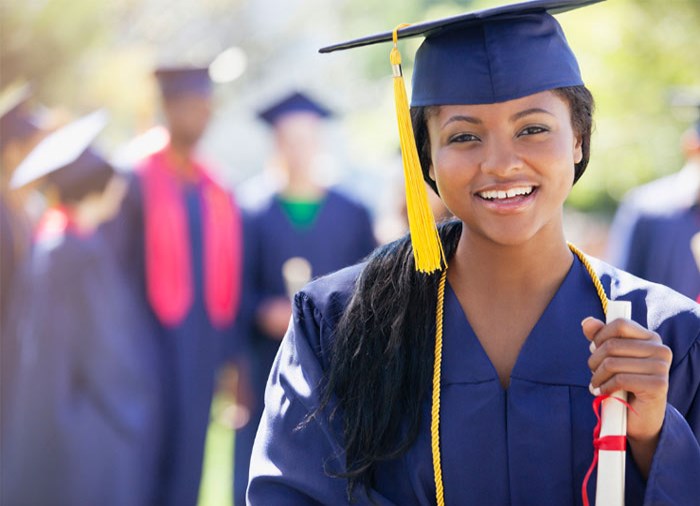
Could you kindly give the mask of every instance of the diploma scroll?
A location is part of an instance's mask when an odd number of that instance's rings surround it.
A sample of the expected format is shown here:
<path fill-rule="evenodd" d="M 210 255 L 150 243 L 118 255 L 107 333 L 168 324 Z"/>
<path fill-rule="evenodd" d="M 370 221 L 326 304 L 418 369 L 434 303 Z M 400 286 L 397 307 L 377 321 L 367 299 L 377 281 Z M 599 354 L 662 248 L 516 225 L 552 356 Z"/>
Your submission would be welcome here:
<path fill-rule="evenodd" d="M 288 297 L 292 300 L 295 293 L 302 289 L 312 278 L 312 268 L 310 262 L 304 258 L 300 257 L 293 257 L 284 262 L 282 269 L 282 272 Z"/>
<path fill-rule="evenodd" d="M 598 457 L 596 497 L 595 506 L 623 506 L 625 491 L 625 467 L 626 451 L 613 451 L 600 449 Z M 621 390 L 613 393 L 610 397 L 616 397 L 625 403 L 612 399 L 603 400 L 601 408 L 601 424 L 600 439 L 609 436 L 626 436 L 627 420 L 627 409 L 625 404 L 627 400 L 627 392 Z M 606 321 L 608 323 L 620 318 L 631 319 L 631 303 L 627 301 L 608 301 Z"/>

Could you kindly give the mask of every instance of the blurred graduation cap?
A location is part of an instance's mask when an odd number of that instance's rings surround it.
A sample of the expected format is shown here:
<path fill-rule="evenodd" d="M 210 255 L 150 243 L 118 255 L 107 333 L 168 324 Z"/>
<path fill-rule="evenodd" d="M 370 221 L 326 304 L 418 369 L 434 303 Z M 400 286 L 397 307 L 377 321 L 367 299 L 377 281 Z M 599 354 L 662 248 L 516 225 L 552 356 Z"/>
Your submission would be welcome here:
<path fill-rule="evenodd" d="M 192 93 L 202 95 L 209 95 L 212 90 L 212 81 L 209 74 L 209 67 L 177 66 L 165 66 L 157 68 L 154 72 L 162 95 L 165 99 L 171 99 L 186 94 Z"/>
<path fill-rule="evenodd" d="M 273 127 L 283 116 L 295 113 L 312 113 L 322 118 L 326 118 L 332 115 L 331 111 L 302 92 L 295 91 L 281 99 L 278 100 L 263 110 L 258 113 L 258 117 Z"/>
<path fill-rule="evenodd" d="M 394 88 L 407 195 L 407 208 L 416 269 L 427 274 L 443 268 L 445 260 L 432 212 L 429 207 L 411 124 L 407 95 L 403 81 L 398 39 L 420 36 L 425 37 L 416 54 L 413 72 L 412 106 L 419 106 L 487 104 L 508 101 L 551 89 L 583 84 L 577 61 L 565 38 L 562 28 L 552 15 L 602 1 L 598 0 L 531 0 L 411 25 L 402 25 L 391 31 L 368 36 L 322 48 L 320 52 L 325 53 L 393 41 L 390 57 L 394 78 Z"/>
<path fill-rule="evenodd" d="M 94 149 L 90 147 L 97 136 L 105 127 L 108 119 L 107 114 L 104 110 L 98 110 L 64 126 L 49 135 L 37 145 L 17 168 L 10 183 L 13 189 L 19 188 L 46 176 L 62 190 L 76 185 L 82 180 L 91 175 L 92 171 L 101 169 L 110 164 Z"/>
<path fill-rule="evenodd" d="M 26 138 L 41 129 L 38 119 L 31 114 L 27 109 L 27 102 L 31 97 L 32 93 L 30 85 L 26 83 L 21 84 L 17 83 L 9 86 L 0 95 L 0 149 L 12 140 L 17 139 Z"/>

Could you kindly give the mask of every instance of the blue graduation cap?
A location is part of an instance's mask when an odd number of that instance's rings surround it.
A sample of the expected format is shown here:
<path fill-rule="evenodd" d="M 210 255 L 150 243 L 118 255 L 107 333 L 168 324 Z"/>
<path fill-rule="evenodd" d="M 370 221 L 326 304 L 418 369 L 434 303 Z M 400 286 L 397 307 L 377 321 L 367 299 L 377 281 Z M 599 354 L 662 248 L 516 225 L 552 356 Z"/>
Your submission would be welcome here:
<path fill-rule="evenodd" d="M 268 124 L 273 126 L 281 118 L 289 114 L 304 112 L 315 114 L 322 118 L 326 118 L 332 115 L 330 110 L 325 107 L 305 94 L 297 91 L 295 91 L 276 102 L 257 114 L 259 117 Z"/>
<path fill-rule="evenodd" d="M 11 188 L 16 189 L 49 175 L 53 176 L 59 170 L 66 173 L 51 180 L 55 183 L 75 181 L 87 172 L 108 164 L 94 149 L 89 149 L 90 145 L 107 124 L 107 113 L 103 110 L 98 110 L 75 121 L 55 131 L 42 140 L 30 153 L 16 169 L 10 182 Z"/>
<path fill-rule="evenodd" d="M 11 140 L 26 138 L 41 129 L 36 118 L 27 110 L 26 105 L 31 96 L 31 88 L 27 83 L 11 86 L 4 91 L 0 97 L 0 150 Z"/>
<path fill-rule="evenodd" d="M 407 26 L 397 30 L 397 39 L 420 36 L 426 37 L 416 54 L 413 75 L 412 106 L 495 103 L 522 97 L 549 89 L 583 84 L 576 58 L 568 45 L 561 26 L 551 15 L 602 1 L 598 0 L 533 0 L 463 14 L 442 19 Z M 393 32 L 387 32 L 321 48 L 322 53 L 392 41 Z"/>
<path fill-rule="evenodd" d="M 372 35 L 322 48 L 322 53 L 393 41 L 390 57 L 394 79 L 394 90 L 406 187 L 407 212 L 416 270 L 429 274 L 442 269 L 446 261 L 433 215 L 428 202 L 409 112 L 407 95 L 403 81 L 398 40 L 406 37 L 425 36 L 416 54 L 413 73 L 412 106 L 468 105 L 504 102 L 555 88 L 583 85 L 577 61 L 565 38 L 562 28 L 552 15 L 598 2 L 603 0 L 531 0 L 412 25 L 402 25 L 389 32 Z"/>
<path fill-rule="evenodd" d="M 160 67 L 155 70 L 154 74 L 158 82 L 162 95 L 166 99 L 172 99 L 184 94 L 188 94 L 192 93 L 202 95 L 210 95 L 212 88 L 212 83 L 209 73 L 209 67 L 189 67 L 182 66 L 178 67 Z"/>

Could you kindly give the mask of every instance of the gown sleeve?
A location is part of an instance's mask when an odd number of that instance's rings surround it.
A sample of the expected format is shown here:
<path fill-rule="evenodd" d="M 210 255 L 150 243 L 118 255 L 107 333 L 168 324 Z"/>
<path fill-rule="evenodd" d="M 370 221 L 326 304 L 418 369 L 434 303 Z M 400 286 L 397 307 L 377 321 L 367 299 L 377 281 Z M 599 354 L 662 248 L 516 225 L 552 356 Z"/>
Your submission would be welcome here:
<path fill-rule="evenodd" d="M 681 359 L 671 372 L 681 378 L 671 388 L 664 422 L 648 479 L 644 501 L 645 506 L 666 504 L 681 505 L 697 504 L 700 495 L 700 335 L 696 337 L 686 356 Z M 683 399 L 673 406 L 673 398 Z"/>
<path fill-rule="evenodd" d="M 344 470 L 344 452 L 337 422 L 341 414 L 330 423 L 328 415 L 333 408 L 329 406 L 318 416 L 308 419 L 309 414 L 314 412 L 319 404 L 320 389 L 323 373 L 320 356 L 321 336 L 332 330 L 307 294 L 301 291 L 295 298 L 292 321 L 275 360 L 269 379 L 265 395 L 265 408 L 255 441 L 250 468 L 250 477 L 247 500 L 249 505 L 314 505 L 347 504 L 346 479 L 331 476 Z M 358 488 L 354 494 L 355 504 L 371 504 L 364 492 Z M 390 504 L 374 491 L 371 496 L 375 504 Z"/>
<path fill-rule="evenodd" d="M 322 369 L 311 342 L 319 342 L 322 323 L 320 316 L 304 294 L 300 292 L 295 299 L 292 321 L 275 360 L 265 393 L 265 408 L 255 442 L 251 461 L 248 500 L 249 505 L 342 504 L 346 502 L 345 481 L 327 476 L 326 470 L 339 470 L 342 449 L 325 417 L 317 417 L 300 426 L 319 404 L 319 392 L 317 387 L 322 377 Z"/>

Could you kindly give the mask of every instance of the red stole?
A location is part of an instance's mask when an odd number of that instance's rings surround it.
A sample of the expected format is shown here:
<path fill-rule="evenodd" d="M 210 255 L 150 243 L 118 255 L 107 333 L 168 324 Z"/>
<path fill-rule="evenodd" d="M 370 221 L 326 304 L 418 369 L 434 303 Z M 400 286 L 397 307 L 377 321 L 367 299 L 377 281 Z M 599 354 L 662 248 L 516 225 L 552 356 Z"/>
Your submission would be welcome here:
<path fill-rule="evenodd" d="M 146 158 L 139 170 L 143 186 L 145 238 L 145 259 L 147 294 L 150 304 L 161 323 L 171 328 L 182 323 L 192 306 L 194 295 L 188 220 L 184 201 L 182 184 L 175 175 L 168 160 L 168 147 Z M 230 325 L 233 321 L 240 297 L 241 263 L 241 222 L 238 210 L 229 194 L 208 176 L 201 164 L 193 161 L 200 191 L 201 216 L 203 221 L 204 301 L 207 314 L 212 325 L 220 329 Z"/>

